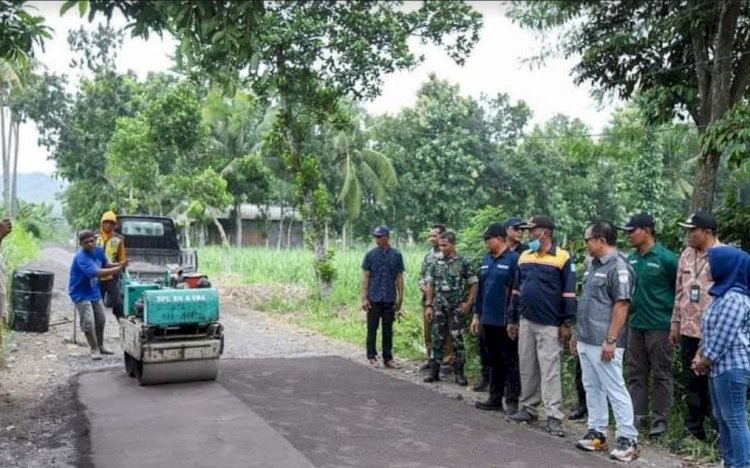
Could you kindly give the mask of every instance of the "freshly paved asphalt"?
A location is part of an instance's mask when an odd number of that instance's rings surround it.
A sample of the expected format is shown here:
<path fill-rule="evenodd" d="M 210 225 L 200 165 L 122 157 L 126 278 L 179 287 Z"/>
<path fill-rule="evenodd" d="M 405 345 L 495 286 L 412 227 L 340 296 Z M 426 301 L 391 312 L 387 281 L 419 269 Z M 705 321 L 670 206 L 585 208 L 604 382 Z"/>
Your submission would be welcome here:
<path fill-rule="evenodd" d="M 611 463 L 603 457 L 578 451 L 572 446 L 573 438 L 561 439 L 504 422 L 499 414 L 488 414 L 420 385 L 397 379 L 342 358 L 317 357 L 313 358 L 223 360 L 219 381 L 147 387 L 140 387 L 121 370 L 85 374 L 80 377 L 78 396 L 88 424 L 87 439 L 83 445 L 89 447 L 82 456 L 81 465 L 99 468 L 140 467 L 391 467 L 406 468 L 429 467 L 600 467 Z"/>

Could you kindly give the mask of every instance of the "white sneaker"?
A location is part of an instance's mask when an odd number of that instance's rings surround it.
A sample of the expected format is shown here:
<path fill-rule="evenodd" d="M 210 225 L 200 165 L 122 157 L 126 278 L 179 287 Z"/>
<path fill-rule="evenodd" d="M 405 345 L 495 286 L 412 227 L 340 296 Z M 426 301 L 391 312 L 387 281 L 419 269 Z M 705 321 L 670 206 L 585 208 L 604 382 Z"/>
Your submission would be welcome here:
<path fill-rule="evenodd" d="M 629 462 L 638 458 L 640 451 L 637 442 L 631 439 L 624 437 L 617 437 L 615 449 L 610 452 L 610 458 L 625 462 Z"/>
<path fill-rule="evenodd" d="M 91 350 L 91 359 L 94 360 L 101 360 L 102 358 L 102 356 L 99 350 L 97 349 L 95 350 Z"/>

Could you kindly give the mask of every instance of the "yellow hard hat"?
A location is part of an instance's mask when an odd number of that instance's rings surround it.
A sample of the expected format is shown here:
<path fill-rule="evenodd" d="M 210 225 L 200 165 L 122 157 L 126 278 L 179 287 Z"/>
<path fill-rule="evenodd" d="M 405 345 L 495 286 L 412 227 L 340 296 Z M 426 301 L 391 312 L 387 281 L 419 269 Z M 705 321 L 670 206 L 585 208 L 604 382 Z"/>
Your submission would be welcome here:
<path fill-rule="evenodd" d="M 113 212 L 115 211 L 108 211 L 103 214 L 101 218 L 100 223 L 102 223 L 106 221 L 110 221 L 115 223 L 117 222 L 117 218 L 115 213 Z"/>

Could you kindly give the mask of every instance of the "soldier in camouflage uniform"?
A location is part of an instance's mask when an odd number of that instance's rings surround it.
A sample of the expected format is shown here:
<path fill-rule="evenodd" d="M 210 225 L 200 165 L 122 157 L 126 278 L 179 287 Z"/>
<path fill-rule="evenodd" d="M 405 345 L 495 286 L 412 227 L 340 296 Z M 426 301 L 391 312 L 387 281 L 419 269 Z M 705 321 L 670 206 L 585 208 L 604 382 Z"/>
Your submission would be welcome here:
<path fill-rule="evenodd" d="M 422 294 L 423 320 L 423 329 L 425 348 L 425 363 L 420 370 L 425 371 L 430 370 L 431 352 L 432 348 L 431 333 L 431 320 L 427 320 L 426 293 L 428 286 L 426 281 L 428 274 L 434 263 L 438 258 L 442 258 L 442 253 L 439 247 L 440 236 L 446 231 L 445 225 L 441 224 L 433 224 L 430 230 L 429 241 L 432 247 L 423 260 L 419 280 L 419 287 Z M 448 367 L 452 362 L 452 353 L 453 351 L 450 339 L 443 342 L 444 354 L 442 364 Z"/>
<path fill-rule="evenodd" d="M 458 384 L 464 386 L 468 383 L 463 373 L 464 359 L 464 346 L 462 333 L 465 326 L 461 316 L 469 313 L 476 296 L 478 279 L 466 258 L 458 254 L 455 248 L 456 238 L 455 233 L 449 231 L 441 235 L 439 246 L 444 256 L 434 262 L 428 273 L 426 281 L 428 285 L 426 303 L 426 317 L 432 321 L 431 331 L 432 351 L 430 374 L 424 382 L 432 382 L 440 380 L 440 365 L 443 358 L 442 344 L 448 335 L 453 346 L 454 356 L 453 364 L 455 380 Z"/>

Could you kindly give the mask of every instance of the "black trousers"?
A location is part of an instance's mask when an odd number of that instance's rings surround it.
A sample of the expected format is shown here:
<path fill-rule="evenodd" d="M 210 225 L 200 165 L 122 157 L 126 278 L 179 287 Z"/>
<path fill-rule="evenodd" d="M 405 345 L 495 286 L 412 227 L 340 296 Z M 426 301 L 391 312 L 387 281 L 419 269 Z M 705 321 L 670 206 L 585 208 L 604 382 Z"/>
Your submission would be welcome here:
<path fill-rule="evenodd" d="M 582 370 L 580 362 L 580 358 L 576 358 L 575 377 L 575 381 L 578 404 L 581 407 L 586 407 L 586 395 L 582 379 Z"/>
<path fill-rule="evenodd" d="M 518 364 L 518 342 L 509 338 L 505 326 L 482 325 L 479 336 L 482 365 L 490 368 L 490 392 L 504 393 L 507 403 L 517 403 L 520 395 L 521 385 Z"/>
<path fill-rule="evenodd" d="M 105 307 L 111 307 L 116 318 L 123 317 L 123 304 L 121 292 L 120 278 L 116 277 L 109 280 L 100 281 L 100 290 Z"/>
<path fill-rule="evenodd" d="M 367 354 L 368 359 L 373 359 L 377 357 L 376 343 L 377 337 L 377 331 L 382 320 L 382 353 L 383 361 L 386 362 L 393 359 L 392 347 L 393 329 L 393 325 L 395 313 L 394 308 L 394 303 L 378 302 L 370 303 L 370 308 L 367 314 L 367 336 L 366 340 Z"/>
<path fill-rule="evenodd" d="M 711 417 L 711 406 L 708 385 L 709 379 L 707 375 L 697 376 L 690 368 L 694 357 L 700 345 L 700 339 L 681 335 L 681 355 L 683 370 L 683 383 L 685 387 L 687 409 L 685 415 L 685 427 L 689 432 L 694 433 L 703 434 L 704 430 L 703 425 L 705 419 Z"/>

